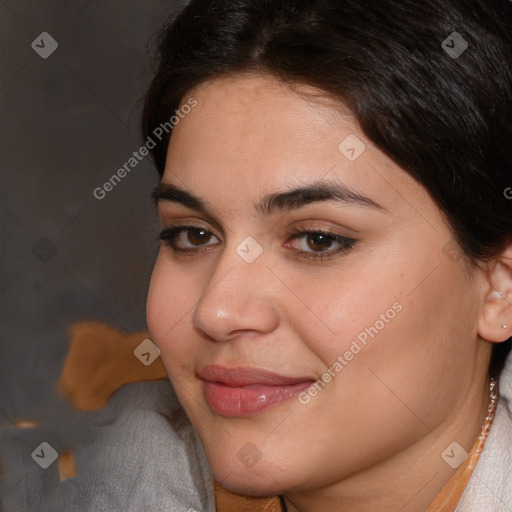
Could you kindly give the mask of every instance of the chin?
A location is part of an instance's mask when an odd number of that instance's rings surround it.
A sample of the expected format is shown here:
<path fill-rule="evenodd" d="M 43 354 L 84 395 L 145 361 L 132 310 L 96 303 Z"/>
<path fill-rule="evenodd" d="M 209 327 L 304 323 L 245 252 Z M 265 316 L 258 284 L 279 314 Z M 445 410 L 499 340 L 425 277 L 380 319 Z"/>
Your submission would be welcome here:
<path fill-rule="evenodd" d="M 246 453 L 233 453 L 226 445 L 224 450 L 206 450 L 207 459 L 215 480 L 232 492 L 239 494 L 257 497 L 269 497 L 278 495 L 297 486 L 297 482 L 300 478 L 289 464 L 278 464 L 278 454 L 274 454 L 275 459 L 271 461 L 267 460 L 263 457 L 256 462 L 256 458 L 250 458 L 251 451 L 249 448 Z M 242 462 L 246 456 L 246 463 Z"/>
<path fill-rule="evenodd" d="M 272 497 L 283 493 L 285 487 L 281 482 L 277 482 L 272 476 L 272 473 L 265 472 L 264 467 L 257 472 L 253 470 L 244 471 L 237 468 L 232 468 L 232 472 L 226 471 L 229 468 L 222 468 L 219 472 L 212 470 L 215 479 L 225 488 L 234 493 L 256 497 Z"/>

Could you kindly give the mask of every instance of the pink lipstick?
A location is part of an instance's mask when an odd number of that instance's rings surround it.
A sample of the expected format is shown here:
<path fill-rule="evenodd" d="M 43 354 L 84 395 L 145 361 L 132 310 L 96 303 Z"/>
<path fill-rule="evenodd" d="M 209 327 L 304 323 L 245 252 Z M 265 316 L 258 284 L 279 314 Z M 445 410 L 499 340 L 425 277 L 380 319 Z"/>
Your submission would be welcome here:
<path fill-rule="evenodd" d="M 199 374 L 204 383 L 204 395 L 209 406 L 215 413 L 225 416 L 248 416 L 262 411 L 295 396 L 312 385 L 316 380 L 306 377 L 295 378 L 281 375 L 254 367 L 226 367 L 215 365 L 209 365 L 202 368 Z"/>

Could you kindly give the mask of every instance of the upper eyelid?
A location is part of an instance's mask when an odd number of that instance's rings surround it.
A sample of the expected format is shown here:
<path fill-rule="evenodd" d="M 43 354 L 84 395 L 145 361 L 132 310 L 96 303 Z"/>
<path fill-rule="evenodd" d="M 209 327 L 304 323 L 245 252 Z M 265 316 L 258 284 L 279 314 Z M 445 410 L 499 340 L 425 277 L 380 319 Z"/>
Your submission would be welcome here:
<path fill-rule="evenodd" d="M 360 230 L 355 229 L 342 224 L 326 220 L 318 219 L 298 219 L 291 222 L 296 227 L 284 230 L 293 232 L 298 231 L 324 231 L 336 235 L 348 238 L 360 236 Z M 171 229 L 177 226 L 192 228 L 202 228 L 214 234 L 210 221 L 194 217 L 194 220 L 177 220 L 176 217 L 159 213 L 160 222 L 164 229 L 168 228 Z M 320 226 L 304 227 L 298 227 L 310 222 L 337 225 L 337 227 Z M 225 237 L 225 232 L 222 226 L 218 226 L 214 224 L 213 229 L 219 231 Z M 272 227 L 267 232 L 273 231 L 281 222 L 276 223 L 278 224 L 273 223 Z M 346 232 L 345 234 L 335 232 L 338 230 L 342 230 Z M 232 229 L 226 226 L 228 231 L 232 232 Z M 170 226 L 165 227 L 165 223 L 170 223 Z M 180 217 L 187 217 L 186 215 Z"/>
<path fill-rule="evenodd" d="M 223 236 L 232 231 L 228 224 L 224 224 L 215 217 L 207 213 L 206 215 L 202 212 L 189 207 L 180 203 L 163 200 L 155 203 L 156 209 L 161 222 L 164 223 L 166 218 L 174 219 L 177 217 L 192 217 L 197 220 L 191 222 L 204 222 L 215 229 Z M 316 201 L 305 205 L 291 211 L 280 214 L 283 219 L 291 215 L 293 219 L 294 214 L 304 214 L 303 210 L 306 210 L 310 207 L 320 204 L 337 203 L 333 200 L 327 200 L 323 201 Z M 166 205 L 177 205 L 195 213 L 188 215 L 185 214 L 181 215 L 173 214 L 171 209 L 166 211 Z M 349 234 L 345 235 L 339 234 L 339 236 L 344 236 L 348 238 L 356 236 L 360 236 L 360 231 L 347 226 L 343 227 Z M 282 222 L 271 221 L 270 231 L 275 230 L 273 229 Z M 213 231 L 209 227 L 201 226 L 209 231 Z M 381 209 L 382 212 L 389 213 L 386 209 Z M 195 215 L 201 216 L 205 215 L 204 220 Z M 316 222 L 326 222 L 318 218 Z M 304 220 L 293 221 L 296 222 L 304 222 Z M 277 212 L 272 215 L 279 215 Z"/>
<path fill-rule="evenodd" d="M 224 228 L 220 222 L 217 222 L 216 218 L 206 215 L 205 220 L 203 221 L 195 216 L 194 214 L 188 215 L 179 215 L 179 217 L 193 217 L 197 220 L 191 221 L 181 221 L 176 225 L 185 225 L 185 222 L 204 222 L 212 226 L 220 232 L 224 237 L 225 233 Z M 164 224 L 168 218 L 175 219 L 177 216 L 166 211 L 165 204 L 174 204 L 184 206 L 179 203 L 167 202 L 164 201 L 155 203 L 156 207 L 157 214 L 159 218 L 161 223 Z M 202 215 L 202 213 L 189 208 L 185 206 L 185 208 L 190 210 L 198 215 Z M 209 227 L 203 226 L 199 226 L 210 231 L 212 230 Z M 231 231 L 227 225 L 226 230 Z M 190 227 L 195 227 L 195 225 L 190 225 Z"/>

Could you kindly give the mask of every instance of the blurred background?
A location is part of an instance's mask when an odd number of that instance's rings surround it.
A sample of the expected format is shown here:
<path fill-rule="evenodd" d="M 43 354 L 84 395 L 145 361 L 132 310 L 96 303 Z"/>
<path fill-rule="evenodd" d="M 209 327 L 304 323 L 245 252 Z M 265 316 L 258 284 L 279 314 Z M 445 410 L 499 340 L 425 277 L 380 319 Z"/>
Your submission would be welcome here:
<path fill-rule="evenodd" d="M 70 325 L 79 320 L 100 320 L 124 333 L 145 330 L 145 301 L 151 272 L 158 248 L 158 219 L 149 195 L 159 178 L 148 156 L 100 200 L 92 192 L 103 185 L 142 145 L 139 127 L 143 96 L 151 78 L 149 50 L 162 23 L 187 2 L 175 0 L 0 0 L 0 116 L 1 122 L 0 163 L 0 433 L 20 419 L 35 420 L 40 426 L 33 439 L 21 432 L 3 438 L 0 447 L 7 458 L 15 436 L 34 449 L 42 439 L 49 439 L 53 447 L 79 423 L 77 416 L 54 390 L 70 343 Z M 27 481 L 35 467 L 29 456 L 15 474 L 2 479 L 2 497 L 29 487 Z"/>

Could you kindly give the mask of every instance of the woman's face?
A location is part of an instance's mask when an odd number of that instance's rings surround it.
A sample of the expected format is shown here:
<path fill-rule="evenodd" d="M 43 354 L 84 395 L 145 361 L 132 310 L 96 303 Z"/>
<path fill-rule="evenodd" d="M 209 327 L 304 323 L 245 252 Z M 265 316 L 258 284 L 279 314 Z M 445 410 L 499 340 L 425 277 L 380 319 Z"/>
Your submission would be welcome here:
<path fill-rule="evenodd" d="M 169 190 L 157 204 L 164 231 L 186 225 L 162 244 L 151 281 L 147 307 L 148 327 L 181 402 L 199 435 L 216 479 L 235 492 L 270 496 L 286 489 L 307 490 L 335 484 L 360 471 L 414 452 L 418 465 L 434 455 L 442 465 L 441 452 L 454 438 L 454 419 L 476 382 L 482 383 L 491 348 L 477 336 L 480 274 L 466 269 L 441 213 L 424 189 L 369 141 L 351 118 L 324 101 L 296 93 L 270 77 L 247 75 L 213 80 L 191 92 L 198 104 L 174 127 L 162 183 L 182 190 L 198 199 Z"/>

